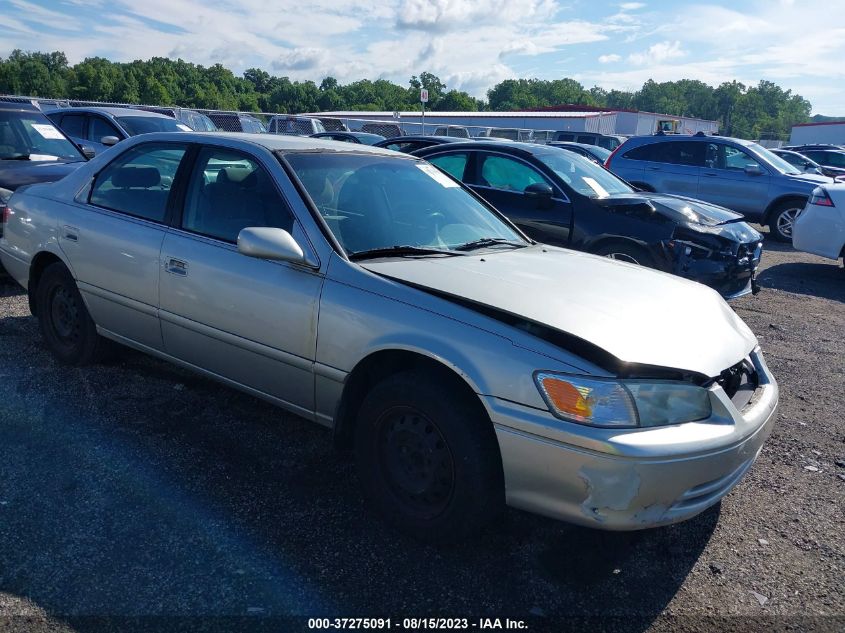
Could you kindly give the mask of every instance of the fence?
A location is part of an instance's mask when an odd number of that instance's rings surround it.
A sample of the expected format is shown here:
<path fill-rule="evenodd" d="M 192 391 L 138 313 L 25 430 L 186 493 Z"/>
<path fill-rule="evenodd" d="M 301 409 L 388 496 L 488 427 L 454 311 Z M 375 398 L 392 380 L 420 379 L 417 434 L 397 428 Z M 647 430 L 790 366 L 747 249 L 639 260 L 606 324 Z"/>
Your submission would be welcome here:
<path fill-rule="evenodd" d="M 32 97 L 13 95 L 2 95 L 0 101 L 35 103 L 45 112 L 60 107 L 101 107 L 142 109 L 170 116 L 198 131 L 222 130 L 220 131 L 305 135 L 321 132 L 348 131 L 376 134 L 387 138 L 410 135 L 432 135 L 465 138 L 492 137 L 529 142 L 547 142 L 554 137 L 554 130 L 534 130 L 530 129 L 419 123 L 403 121 L 399 118 L 380 120 L 325 116 L 315 113 L 305 115 L 217 110 L 171 106 L 149 105 Z"/>

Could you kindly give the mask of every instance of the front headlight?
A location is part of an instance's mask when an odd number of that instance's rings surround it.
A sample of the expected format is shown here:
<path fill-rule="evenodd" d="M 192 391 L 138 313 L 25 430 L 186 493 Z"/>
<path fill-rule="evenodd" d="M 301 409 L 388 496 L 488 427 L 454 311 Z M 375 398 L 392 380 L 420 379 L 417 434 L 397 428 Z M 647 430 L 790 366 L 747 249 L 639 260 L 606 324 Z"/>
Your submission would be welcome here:
<path fill-rule="evenodd" d="M 537 372 L 534 377 L 538 388 L 552 413 L 562 419 L 592 426 L 621 428 L 650 427 L 677 424 L 704 419 L 712 415 L 708 390 L 684 382 L 637 380 L 622 380 L 604 379 L 548 372 Z"/>

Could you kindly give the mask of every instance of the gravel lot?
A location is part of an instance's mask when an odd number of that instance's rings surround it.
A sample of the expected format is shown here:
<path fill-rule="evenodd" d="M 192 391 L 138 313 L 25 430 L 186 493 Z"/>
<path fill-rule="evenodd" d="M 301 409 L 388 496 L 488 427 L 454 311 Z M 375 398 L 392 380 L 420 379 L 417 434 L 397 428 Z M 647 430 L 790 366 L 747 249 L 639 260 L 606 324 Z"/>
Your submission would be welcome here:
<path fill-rule="evenodd" d="M 274 619 L 283 615 L 414 617 L 524 618 L 532 630 L 655 631 L 696 630 L 845 630 L 845 273 L 838 264 L 767 242 L 759 295 L 735 301 L 734 307 L 756 333 L 782 389 L 778 422 L 755 467 L 721 504 L 686 524 L 636 533 L 606 533 L 577 528 L 509 509 L 501 523 L 464 545 L 436 549 L 403 538 L 382 525 L 362 506 L 351 461 L 333 451 L 329 432 L 253 398 L 128 350 L 110 364 L 79 370 L 58 366 L 44 348 L 22 292 L 5 281 L 0 293 L 0 630 L 306 630 L 306 620 Z"/>

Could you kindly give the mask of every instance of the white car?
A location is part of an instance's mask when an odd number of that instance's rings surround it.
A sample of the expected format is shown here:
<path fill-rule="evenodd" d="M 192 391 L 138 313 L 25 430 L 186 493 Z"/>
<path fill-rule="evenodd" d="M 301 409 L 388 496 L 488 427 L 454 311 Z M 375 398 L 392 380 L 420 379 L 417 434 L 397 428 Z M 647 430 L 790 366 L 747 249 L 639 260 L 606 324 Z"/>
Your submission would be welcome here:
<path fill-rule="evenodd" d="M 845 260 L 845 184 L 836 183 L 817 187 L 808 200 L 806 206 L 795 221 L 793 229 L 793 244 L 794 248 L 835 260 L 842 258 Z"/>

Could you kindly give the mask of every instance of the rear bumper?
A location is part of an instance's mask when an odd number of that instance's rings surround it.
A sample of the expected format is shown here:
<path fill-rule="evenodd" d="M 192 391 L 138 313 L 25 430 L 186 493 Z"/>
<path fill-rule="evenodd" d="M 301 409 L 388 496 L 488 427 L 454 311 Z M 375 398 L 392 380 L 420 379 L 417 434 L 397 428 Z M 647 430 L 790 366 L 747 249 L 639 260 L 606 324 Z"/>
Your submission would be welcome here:
<path fill-rule="evenodd" d="M 549 414 L 512 403 L 488 398 L 503 460 L 508 505 L 577 524 L 609 530 L 629 530 L 655 527 L 689 519 L 716 503 L 734 487 L 754 462 L 773 426 L 778 398 L 778 386 L 758 352 L 751 356 L 761 380 L 752 400 L 740 413 L 719 386 L 710 389 L 714 415 L 708 420 L 671 427 L 611 431 L 604 428 L 602 437 L 591 427 L 583 427 L 584 438 L 567 432 L 551 438 Z M 559 425 L 579 426 L 556 421 Z M 560 441 L 565 434 L 569 441 Z"/>

